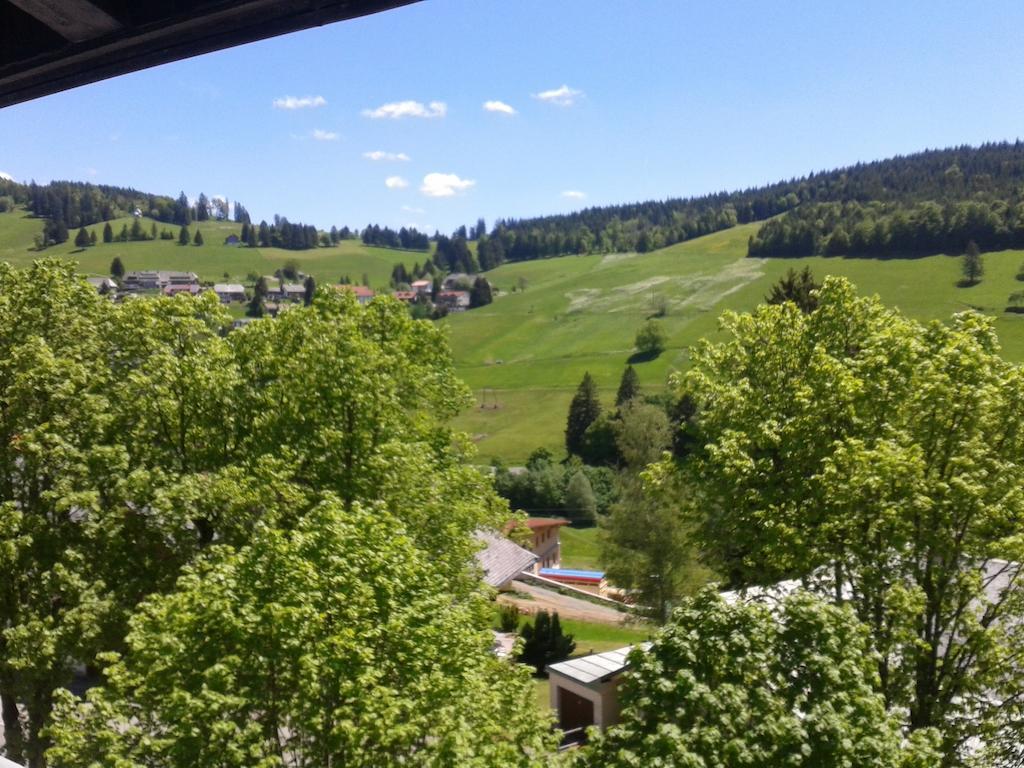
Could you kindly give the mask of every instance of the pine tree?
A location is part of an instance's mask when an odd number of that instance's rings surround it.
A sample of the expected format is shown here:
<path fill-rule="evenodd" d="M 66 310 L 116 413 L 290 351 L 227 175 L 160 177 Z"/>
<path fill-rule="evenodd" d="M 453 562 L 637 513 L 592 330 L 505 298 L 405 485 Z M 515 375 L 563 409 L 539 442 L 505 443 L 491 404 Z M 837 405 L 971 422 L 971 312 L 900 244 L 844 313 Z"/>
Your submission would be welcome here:
<path fill-rule="evenodd" d="M 129 239 L 129 231 L 127 225 L 123 224 L 120 232 L 118 238 L 120 242 L 127 242 Z"/>
<path fill-rule="evenodd" d="M 626 403 L 640 395 L 640 385 L 637 373 L 632 365 L 627 365 L 621 378 L 615 401 L 616 407 L 621 407 Z"/>
<path fill-rule="evenodd" d="M 583 378 L 570 404 L 565 435 L 565 443 L 567 451 L 570 455 L 578 454 L 581 448 L 586 430 L 600 416 L 601 410 L 596 384 L 588 371 Z"/>
<path fill-rule="evenodd" d="M 304 305 L 309 307 L 312 303 L 316 293 L 316 282 L 312 275 L 306 277 L 304 284 Z"/>
<path fill-rule="evenodd" d="M 470 307 L 473 308 L 484 306 L 491 303 L 493 300 L 491 288 L 488 281 L 482 277 L 477 277 L 473 284 L 470 294 Z"/>
<path fill-rule="evenodd" d="M 249 303 L 246 313 L 247 317 L 259 318 L 264 316 L 264 298 L 268 290 L 267 282 L 265 277 L 260 277 L 256 282 L 254 288 L 253 296 Z"/>
<path fill-rule="evenodd" d="M 557 611 L 552 616 L 545 611 L 539 611 L 533 624 L 527 623 L 522 627 L 523 646 L 518 661 L 534 667 L 538 675 L 546 675 L 546 665 L 567 659 L 575 649 L 576 645 L 572 635 L 564 635 Z"/>
<path fill-rule="evenodd" d="M 150 234 L 150 240 L 156 240 L 158 235 L 156 222 L 155 221 L 151 223 Z"/>
<path fill-rule="evenodd" d="M 103 231 L 103 243 L 111 243 L 113 240 L 113 231 L 111 226 L 109 222 L 106 222 Z"/>
<path fill-rule="evenodd" d="M 180 245 L 187 245 L 191 242 L 191 237 L 187 225 L 182 225 L 180 229 L 179 234 L 178 241 Z"/>
<path fill-rule="evenodd" d="M 95 229 L 90 231 L 89 239 L 90 237 L 90 245 L 94 247 L 97 243 L 97 237 Z"/>
<path fill-rule="evenodd" d="M 984 273 L 984 267 L 981 255 L 977 244 L 972 240 L 968 242 L 965 253 L 963 257 L 962 270 L 965 281 L 968 285 L 974 285 L 979 282 Z"/>
<path fill-rule="evenodd" d="M 114 279 L 119 281 L 124 277 L 125 269 L 120 257 L 115 256 L 112 261 L 110 267 L 110 274 Z"/>
<path fill-rule="evenodd" d="M 195 236 L 193 239 L 193 244 L 197 246 L 202 246 L 204 242 L 203 237 L 200 230 L 197 228 Z"/>
<path fill-rule="evenodd" d="M 89 235 L 85 227 L 81 227 L 78 231 L 75 238 L 74 243 L 76 247 L 83 248 L 89 246 Z"/>
<path fill-rule="evenodd" d="M 793 302 L 803 313 L 808 314 L 814 311 L 817 306 L 817 297 L 811 293 L 817 291 L 821 286 L 815 282 L 810 268 L 806 267 L 799 273 L 792 269 L 788 270 L 786 275 L 773 285 L 765 300 L 769 304 L 781 304 L 787 301 Z"/>

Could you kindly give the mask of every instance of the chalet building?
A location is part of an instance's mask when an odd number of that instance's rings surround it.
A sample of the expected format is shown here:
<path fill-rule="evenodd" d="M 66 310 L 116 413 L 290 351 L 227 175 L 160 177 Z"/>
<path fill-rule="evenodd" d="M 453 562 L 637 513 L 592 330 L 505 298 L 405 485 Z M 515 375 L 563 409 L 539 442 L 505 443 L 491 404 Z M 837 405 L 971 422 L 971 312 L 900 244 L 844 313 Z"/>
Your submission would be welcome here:
<path fill-rule="evenodd" d="M 406 303 L 413 303 L 418 298 L 419 294 L 415 291 L 412 290 L 408 291 L 396 291 L 392 292 L 393 298 Z"/>
<path fill-rule="evenodd" d="M 431 280 L 418 280 L 411 283 L 411 289 L 420 296 L 429 296 L 432 292 L 433 285 Z"/>
<path fill-rule="evenodd" d="M 285 300 L 298 301 L 303 300 L 305 296 L 305 286 L 301 283 L 284 283 L 281 289 L 282 296 L 281 298 Z"/>
<path fill-rule="evenodd" d="M 247 301 L 247 297 L 245 289 L 241 284 L 217 283 L 213 289 L 221 302 L 227 304 L 235 301 L 242 302 Z"/>
<path fill-rule="evenodd" d="M 478 531 L 475 536 L 485 547 L 476 553 L 476 559 L 483 572 L 485 583 L 498 589 L 507 588 L 515 578 L 524 571 L 531 569 L 538 559 L 535 554 L 504 537 L 488 531 Z"/>
<path fill-rule="evenodd" d="M 540 569 L 560 567 L 560 541 L 559 532 L 561 527 L 570 524 L 567 520 L 560 518 L 551 518 L 531 517 L 522 522 L 515 525 L 525 525 L 531 531 L 531 540 L 528 548 L 536 557 L 536 562 L 533 573 L 537 574 Z"/>
<path fill-rule="evenodd" d="M 116 296 L 118 285 L 112 278 L 106 277 L 89 277 L 85 280 L 96 289 L 97 293 L 110 296 Z"/>
<path fill-rule="evenodd" d="M 339 287 L 343 290 L 347 290 L 353 292 L 358 300 L 359 304 L 364 305 L 374 298 L 374 291 L 365 286 L 357 285 L 340 285 Z"/>
<path fill-rule="evenodd" d="M 195 272 L 188 272 L 164 270 L 144 270 L 140 271 L 130 271 L 125 275 L 124 282 L 125 288 L 129 290 L 158 290 L 162 291 L 169 286 L 199 286 L 199 279 Z"/>
<path fill-rule="evenodd" d="M 468 291 L 440 291 L 437 296 L 436 303 L 441 306 L 445 307 L 449 312 L 461 312 L 467 310 L 470 305 L 470 295 Z"/>
<path fill-rule="evenodd" d="M 192 283 L 188 284 L 169 284 L 163 287 L 162 292 L 165 295 L 172 296 L 181 293 L 192 295 L 197 295 L 200 291 L 200 287 L 198 283 Z"/>

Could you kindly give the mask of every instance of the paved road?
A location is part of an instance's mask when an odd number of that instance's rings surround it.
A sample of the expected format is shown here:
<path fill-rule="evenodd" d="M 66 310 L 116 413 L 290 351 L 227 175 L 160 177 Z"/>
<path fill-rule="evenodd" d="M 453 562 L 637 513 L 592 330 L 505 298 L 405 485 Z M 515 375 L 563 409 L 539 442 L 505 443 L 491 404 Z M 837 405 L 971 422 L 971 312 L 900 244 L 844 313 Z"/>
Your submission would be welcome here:
<path fill-rule="evenodd" d="M 561 617 L 591 622 L 620 625 L 629 618 L 629 614 L 578 598 L 569 596 L 531 584 L 519 581 L 513 581 L 512 586 L 515 591 L 528 594 L 532 599 L 519 598 L 510 594 L 501 594 L 498 601 L 516 604 L 523 613 L 532 614 L 539 610 L 545 610 L 551 612 L 557 611 Z"/>

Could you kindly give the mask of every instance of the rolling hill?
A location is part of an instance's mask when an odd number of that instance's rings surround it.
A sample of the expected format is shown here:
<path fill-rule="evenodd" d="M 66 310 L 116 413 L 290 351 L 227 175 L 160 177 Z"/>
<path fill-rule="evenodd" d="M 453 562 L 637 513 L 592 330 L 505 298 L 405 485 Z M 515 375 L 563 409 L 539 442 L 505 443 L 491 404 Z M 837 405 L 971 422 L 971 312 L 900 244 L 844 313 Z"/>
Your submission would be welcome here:
<path fill-rule="evenodd" d="M 0 259 L 16 266 L 24 266 L 41 257 L 54 257 L 74 259 L 86 275 L 107 275 L 113 257 L 120 257 L 127 270 L 158 269 L 194 271 L 205 281 L 224 281 L 226 275 L 232 282 L 244 281 L 249 273 L 271 274 L 291 258 L 297 260 L 302 271 L 313 275 L 319 284 L 336 283 L 344 273 L 358 283 L 365 272 L 374 288 L 383 288 L 388 285 L 392 267 L 400 261 L 411 267 L 414 262 L 425 260 L 425 253 L 366 246 L 357 240 L 343 240 L 335 247 L 304 250 L 235 247 L 224 245 L 224 239 L 230 234 L 238 234 L 241 224 L 212 220 L 190 225 L 193 235 L 198 227 L 205 242 L 203 246 L 181 246 L 174 240 L 102 243 L 103 223 L 86 226 L 87 231 L 96 231 L 99 245 L 83 249 L 76 248 L 73 243 L 75 230 L 67 242 L 39 251 L 33 250 L 33 239 L 42 229 L 42 220 L 31 216 L 21 209 L 0 213 Z M 132 218 L 110 220 L 115 236 L 124 224 L 132 225 Z M 155 221 L 158 230 L 169 229 L 177 238 L 178 226 Z M 142 217 L 143 229 L 148 233 L 154 220 Z"/>
<path fill-rule="evenodd" d="M 648 253 L 575 256 L 505 264 L 487 274 L 493 284 L 504 291 L 492 305 L 445 319 L 460 375 L 474 391 L 477 405 L 459 417 L 455 425 L 473 436 L 483 458 L 520 463 L 538 446 L 561 455 L 568 402 L 585 371 L 591 371 L 610 407 L 622 370 L 631 355 L 636 330 L 662 301 L 669 309 L 662 321 L 669 334 L 668 349 L 655 360 L 635 365 L 644 386 L 653 392 L 662 388 L 669 372 L 686 367 L 688 347 L 702 337 L 715 337 L 718 317 L 725 309 L 748 311 L 762 301 L 771 284 L 789 269 L 809 266 L 818 280 L 829 274 L 849 277 L 863 293 L 878 293 L 885 302 L 920 320 L 941 319 L 972 307 L 994 316 L 1006 358 L 1024 361 L 1024 317 L 1004 312 L 1009 294 L 1024 288 L 1015 276 L 1024 259 L 1024 251 L 1004 251 L 985 254 L 985 278 L 975 287 L 959 288 L 960 260 L 943 254 L 911 259 L 868 259 L 809 257 L 798 259 L 756 259 L 746 257 L 748 239 L 760 225 L 750 223 Z M 526 290 L 517 290 L 522 278 Z"/>

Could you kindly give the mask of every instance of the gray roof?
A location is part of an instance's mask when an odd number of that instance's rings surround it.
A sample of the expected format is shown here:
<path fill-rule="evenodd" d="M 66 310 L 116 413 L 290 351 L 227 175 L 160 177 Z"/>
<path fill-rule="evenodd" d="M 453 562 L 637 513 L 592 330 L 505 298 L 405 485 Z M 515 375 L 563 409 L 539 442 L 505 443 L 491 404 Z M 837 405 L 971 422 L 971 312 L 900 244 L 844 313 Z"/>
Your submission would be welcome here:
<path fill-rule="evenodd" d="M 621 673 L 629 667 L 628 656 L 634 646 L 626 646 L 615 650 L 576 658 L 549 665 L 547 669 L 582 684 L 587 685 L 608 680 Z M 647 649 L 650 644 L 645 642 L 640 647 Z"/>
<path fill-rule="evenodd" d="M 519 546 L 505 537 L 489 531 L 478 531 L 475 536 L 485 544 L 485 548 L 476 553 L 477 560 L 484 572 L 484 581 L 491 586 L 500 587 L 537 561 L 537 557 L 533 553 Z"/>
<path fill-rule="evenodd" d="M 245 293 L 245 288 L 240 284 L 232 284 L 218 283 L 214 285 L 214 293 Z"/>

